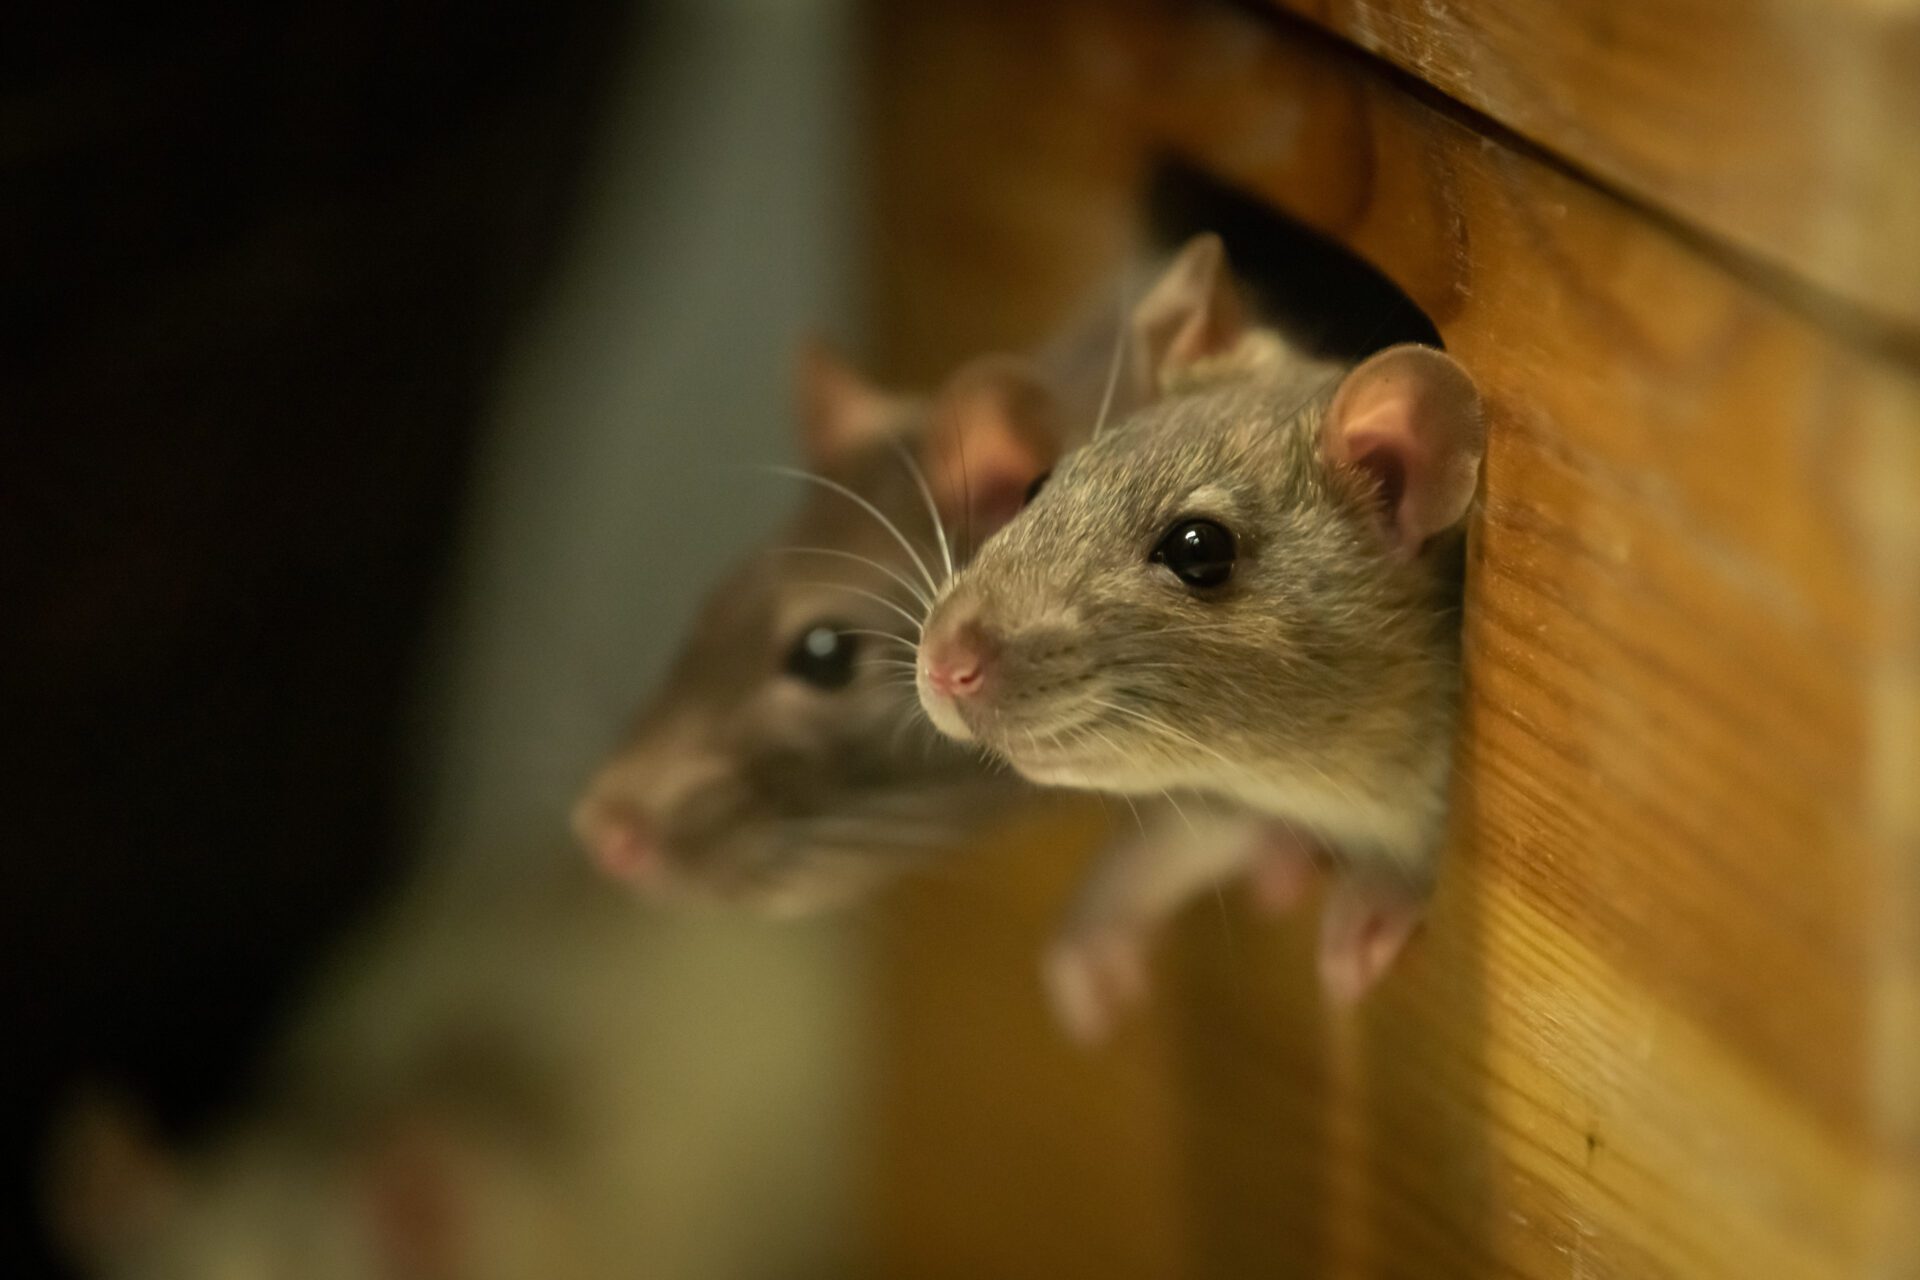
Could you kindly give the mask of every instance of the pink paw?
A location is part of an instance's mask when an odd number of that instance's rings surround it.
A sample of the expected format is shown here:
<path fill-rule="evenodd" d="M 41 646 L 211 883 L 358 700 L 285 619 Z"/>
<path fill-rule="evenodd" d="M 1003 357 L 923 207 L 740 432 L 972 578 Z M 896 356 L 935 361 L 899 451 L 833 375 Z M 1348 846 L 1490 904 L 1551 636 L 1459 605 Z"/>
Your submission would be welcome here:
<path fill-rule="evenodd" d="M 1122 930 L 1109 929 L 1061 937 L 1050 946 L 1042 960 L 1042 979 L 1055 1019 L 1071 1039 L 1087 1047 L 1106 1042 L 1123 1014 L 1146 1000 L 1149 990 L 1147 946 L 1143 935 Z"/>
<path fill-rule="evenodd" d="M 1290 832 L 1280 835 L 1258 853 L 1248 875 L 1249 888 L 1255 907 L 1268 914 L 1279 915 L 1289 913 L 1301 904 L 1319 870 L 1309 848 Z"/>
<path fill-rule="evenodd" d="M 1319 960 L 1322 987 L 1330 1001 L 1339 1006 L 1351 1006 L 1364 996 L 1387 971 L 1417 929 L 1425 911 L 1422 903 L 1392 890 L 1339 881 L 1328 896 L 1323 908 Z"/>

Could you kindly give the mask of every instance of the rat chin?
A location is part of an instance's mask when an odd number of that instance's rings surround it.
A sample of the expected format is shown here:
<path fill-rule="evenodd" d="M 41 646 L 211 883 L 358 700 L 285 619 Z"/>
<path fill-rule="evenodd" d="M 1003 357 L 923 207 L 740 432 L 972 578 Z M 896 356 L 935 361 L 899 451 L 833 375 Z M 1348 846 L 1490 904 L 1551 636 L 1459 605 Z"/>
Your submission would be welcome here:
<path fill-rule="evenodd" d="M 977 736 L 968 724 L 953 700 L 931 689 L 923 678 L 918 682 L 917 689 L 920 705 L 934 727 L 942 734 L 951 739 L 962 742 L 974 742 Z"/>
<path fill-rule="evenodd" d="M 1067 760 L 1042 760 L 1026 761 L 1009 755 L 1009 763 L 1022 777 L 1038 785 L 1078 789 L 1100 789 L 1103 775 L 1098 767 Z"/>
<path fill-rule="evenodd" d="M 1014 732 L 982 736 L 981 744 L 1005 760 L 1012 769 L 1027 780 L 1040 785 L 1086 789 L 1101 789 L 1103 780 L 1115 767 L 1116 762 L 1084 741 L 1068 747 L 1058 745 L 1059 736 L 1042 731 L 1029 733 Z"/>

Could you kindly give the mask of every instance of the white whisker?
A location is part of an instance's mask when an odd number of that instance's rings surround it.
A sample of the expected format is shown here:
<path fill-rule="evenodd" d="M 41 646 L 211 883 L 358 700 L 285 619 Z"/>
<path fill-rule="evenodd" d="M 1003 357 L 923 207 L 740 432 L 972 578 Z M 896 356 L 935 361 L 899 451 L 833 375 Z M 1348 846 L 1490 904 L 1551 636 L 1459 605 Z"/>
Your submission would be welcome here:
<path fill-rule="evenodd" d="M 886 640 L 902 645 L 911 653 L 917 653 L 917 649 L 912 641 L 894 633 L 871 629 L 846 628 L 840 634 L 868 637 Z"/>
<path fill-rule="evenodd" d="M 920 573 L 930 591 L 937 594 L 939 589 L 926 563 L 912 544 L 891 520 L 870 501 L 845 485 L 802 469 L 777 465 L 767 468 L 777 474 L 819 485 L 854 502 L 879 522 L 909 556 Z"/>
<path fill-rule="evenodd" d="M 955 564 L 950 543 L 939 510 L 923 472 L 905 445 L 897 438 L 892 438 L 889 442 L 905 466 L 919 491 L 933 525 L 942 555 L 947 582 L 951 582 L 955 572 Z"/>
<path fill-rule="evenodd" d="M 912 625 L 918 635 L 922 627 L 922 622 L 897 603 L 875 593 L 845 584 L 818 582 L 809 582 L 802 585 L 831 590 L 840 590 L 864 597 L 891 610 Z"/>
<path fill-rule="evenodd" d="M 1179 742 L 1211 755 L 1230 770 L 1239 771 L 1235 762 L 1218 750 L 1202 742 L 1197 738 L 1160 718 L 1102 699 L 1091 699 L 1095 704 L 1132 718 L 1159 732 L 1166 734 Z"/>
<path fill-rule="evenodd" d="M 1174 798 L 1170 790 L 1163 788 L 1161 794 L 1168 804 L 1181 819 L 1188 829 L 1189 833 L 1197 836 L 1198 830 L 1194 825 L 1183 809 Z"/>
<path fill-rule="evenodd" d="M 865 565 L 880 572 L 905 589 L 924 609 L 931 609 L 932 599 L 912 580 L 871 558 L 851 552 L 829 548 L 809 547 L 778 547 L 771 550 L 779 554 L 805 554 L 832 557 Z"/>
<path fill-rule="evenodd" d="M 1121 291 L 1120 322 L 1117 327 L 1113 351 L 1105 387 L 1091 435 L 1097 437 L 1104 428 L 1113 402 L 1123 365 L 1129 331 L 1128 316 L 1130 309 L 1130 296 L 1132 292 L 1130 281 L 1123 281 Z"/>

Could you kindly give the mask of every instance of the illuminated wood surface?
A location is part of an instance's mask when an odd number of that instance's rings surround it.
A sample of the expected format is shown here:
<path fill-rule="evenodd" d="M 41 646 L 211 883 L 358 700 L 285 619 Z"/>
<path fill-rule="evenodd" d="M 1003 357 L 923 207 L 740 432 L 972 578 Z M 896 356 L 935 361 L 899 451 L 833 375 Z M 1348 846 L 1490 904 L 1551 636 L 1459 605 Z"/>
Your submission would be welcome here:
<path fill-rule="evenodd" d="M 973 295 L 1007 287 L 993 324 L 1032 331 L 1097 270 L 1147 154 L 1169 145 L 1355 248 L 1423 305 L 1485 390 L 1493 417 L 1483 506 L 1474 531 L 1467 623 L 1470 686 L 1450 864 L 1427 933 L 1375 999 L 1351 1019 L 1324 1015 L 1311 981 L 1308 933 L 1203 902 L 1163 958 L 1157 1007 L 1110 1050 L 1088 1057 L 1063 1047 L 1044 1021 L 1033 962 L 1100 809 L 1068 811 L 891 904 L 878 933 L 887 1032 L 875 1206 L 880 1276 L 1910 1276 L 1920 1267 L 1920 373 L 1896 349 L 1834 317 L 1808 289 L 1746 270 L 1739 256 L 1607 189 L 1300 26 L 1202 10 L 949 4 L 877 21 L 879 236 L 892 247 L 876 288 L 883 355 L 930 365 L 986 338 Z M 983 129 L 1028 103 L 1043 162 Z M 937 230 L 904 215 L 941 208 Z"/>
<path fill-rule="evenodd" d="M 1278 7 L 1313 20 L 1672 217 L 1690 222 L 1802 282 L 1897 325 L 1911 344 L 1920 326 L 1920 72 L 1920 7 L 1900 0 L 1779 0 L 1763 5 L 1714 0 L 1271 0 Z"/>

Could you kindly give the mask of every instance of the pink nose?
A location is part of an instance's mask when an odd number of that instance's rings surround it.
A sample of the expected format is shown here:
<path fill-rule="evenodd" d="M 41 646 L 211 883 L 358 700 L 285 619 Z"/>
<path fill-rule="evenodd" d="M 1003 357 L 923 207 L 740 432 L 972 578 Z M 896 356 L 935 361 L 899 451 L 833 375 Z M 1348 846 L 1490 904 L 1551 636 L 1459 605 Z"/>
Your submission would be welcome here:
<path fill-rule="evenodd" d="M 935 690 L 951 699 L 967 699 L 978 695 L 985 686 L 990 662 L 990 646 L 976 625 L 965 624 L 958 628 L 930 639 L 924 648 L 923 663 L 927 682 Z"/>
<path fill-rule="evenodd" d="M 596 866 L 609 877 L 630 885 L 643 886 L 656 879 L 662 864 L 661 849 L 646 823 L 629 813 L 597 806 L 582 814 L 577 824 L 580 837 Z"/>

